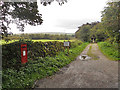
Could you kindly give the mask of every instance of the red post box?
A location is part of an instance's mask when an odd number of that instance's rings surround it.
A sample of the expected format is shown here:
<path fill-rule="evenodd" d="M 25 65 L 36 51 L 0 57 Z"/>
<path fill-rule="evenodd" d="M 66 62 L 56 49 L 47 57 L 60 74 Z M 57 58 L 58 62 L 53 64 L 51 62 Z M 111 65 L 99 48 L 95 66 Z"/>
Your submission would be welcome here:
<path fill-rule="evenodd" d="M 27 62 L 27 44 L 21 44 L 21 63 L 23 64 Z"/>

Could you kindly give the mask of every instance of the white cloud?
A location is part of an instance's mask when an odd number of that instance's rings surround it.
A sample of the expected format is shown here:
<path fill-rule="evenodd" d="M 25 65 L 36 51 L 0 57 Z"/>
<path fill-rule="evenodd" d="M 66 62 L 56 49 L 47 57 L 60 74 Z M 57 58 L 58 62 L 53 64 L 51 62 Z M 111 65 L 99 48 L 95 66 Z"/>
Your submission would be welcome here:
<path fill-rule="evenodd" d="M 88 22 L 100 21 L 101 17 L 101 12 L 105 6 L 107 1 L 108 0 L 68 0 L 68 2 L 61 6 L 56 2 L 50 3 L 52 4 L 47 6 L 39 5 L 39 11 L 42 15 L 43 20 L 44 20 L 42 25 L 34 27 L 35 26 L 27 26 L 25 29 L 25 33 L 27 32 L 31 33 L 30 32 L 34 33 L 32 32 L 66 32 L 64 31 L 74 33 L 80 25 L 84 24 Z"/>

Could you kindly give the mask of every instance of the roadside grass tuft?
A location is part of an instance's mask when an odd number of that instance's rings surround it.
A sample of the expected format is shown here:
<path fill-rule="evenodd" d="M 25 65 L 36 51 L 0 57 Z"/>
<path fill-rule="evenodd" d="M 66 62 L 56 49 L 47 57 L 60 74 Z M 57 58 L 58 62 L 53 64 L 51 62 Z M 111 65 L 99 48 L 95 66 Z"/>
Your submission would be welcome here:
<path fill-rule="evenodd" d="M 91 50 L 92 50 L 92 46 L 90 46 L 88 51 L 87 54 L 89 56 L 94 60 L 98 60 L 98 56 L 97 56 L 94 54 L 93 54 Z"/>

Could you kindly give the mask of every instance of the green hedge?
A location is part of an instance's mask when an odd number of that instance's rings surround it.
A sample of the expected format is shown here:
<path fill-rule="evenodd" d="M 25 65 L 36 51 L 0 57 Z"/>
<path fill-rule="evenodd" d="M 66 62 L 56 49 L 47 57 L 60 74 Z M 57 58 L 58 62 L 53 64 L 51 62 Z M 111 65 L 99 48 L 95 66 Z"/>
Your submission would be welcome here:
<path fill-rule="evenodd" d="M 2 64 L 3 68 L 13 68 L 18 69 L 22 66 L 21 63 L 21 44 L 27 44 L 28 58 L 28 59 L 35 60 L 39 57 L 54 56 L 58 54 L 60 50 L 61 52 L 63 49 L 63 44 L 64 43 L 55 41 L 53 42 L 35 42 L 28 40 L 29 41 L 19 40 L 19 41 L 8 44 L 2 45 Z"/>
<path fill-rule="evenodd" d="M 59 54 L 54 56 L 54 57 L 47 56 L 45 57 L 38 57 L 37 60 L 33 60 L 27 59 L 30 61 L 24 65 L 19 70 L 19 71 L 10 68 L 6 69 L 3 70 L 3 76 L 2 74 L 3 79 L 2 86 L 4 88 L 31 88 L 34 84 L 34 82 L 38 79 L 52 75 L 57 71 L 64 66 L 68 64 L 72 61 L 75 60 L 75 59 L 84 49 L 88 44 L 89 43 L 84 43 L 80 45 L 75 47 L 76 48 L 70 48 L 69 56 L 66 56 L 65 53 L 67 53 L 67 49 L 66 48 L 65 52 L 59 52 Z"/>

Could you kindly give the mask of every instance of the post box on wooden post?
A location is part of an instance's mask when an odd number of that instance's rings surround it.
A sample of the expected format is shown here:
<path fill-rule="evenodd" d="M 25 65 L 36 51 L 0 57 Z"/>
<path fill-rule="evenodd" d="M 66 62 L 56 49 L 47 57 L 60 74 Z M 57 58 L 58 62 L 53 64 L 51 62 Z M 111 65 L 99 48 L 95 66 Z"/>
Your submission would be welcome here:
<path fill-rule="evenodd" d="M 27 62 L 28 61 L 27 58 L 27 44 L 21 44 L 21 63 L 23 64 Z"/>

